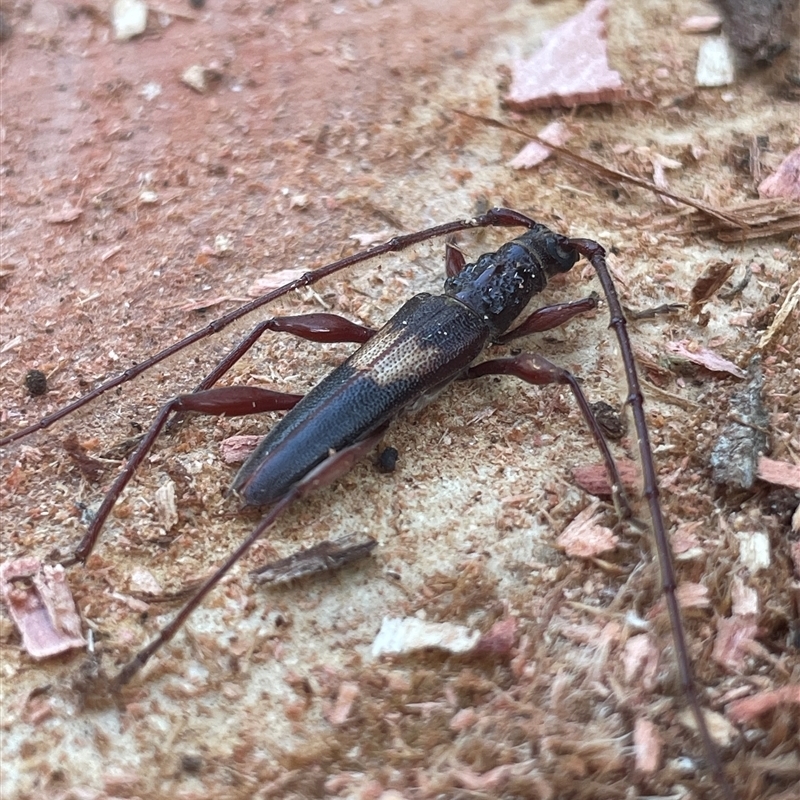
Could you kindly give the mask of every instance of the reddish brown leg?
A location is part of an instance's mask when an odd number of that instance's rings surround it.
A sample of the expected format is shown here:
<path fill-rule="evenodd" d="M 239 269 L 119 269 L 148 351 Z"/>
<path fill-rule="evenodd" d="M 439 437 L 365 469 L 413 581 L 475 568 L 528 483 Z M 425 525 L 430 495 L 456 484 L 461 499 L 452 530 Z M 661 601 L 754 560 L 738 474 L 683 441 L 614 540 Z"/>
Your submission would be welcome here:
<path fill-rule="evenodd" d="M 351 342 L 362 344 L 369 340 L 374 334 L 375 330 L 350 321 L 338 315 L 326 313 L 312 314 L 271 318 L 260 323 L 220 361 L 195 389 L 197 391 L 208 389 L 215 385 L 220 378 L 232 368 L 266 331 L 285 332 L 314 342 L 325 343 L 340 343 Z"/>
<path fill-rule="evenodd" d="M 465 255 L 449 241 L 445 243 L 445 263 L 446 275 L 450 278 L 454 277 L 462 271 L 466 263 Z"/>
<path fill-rule="evenodd" d="M 164 405 L 148 431 L 109 490 L 74 555 L 66 564 L 85 561 L 93 550 L 105 521 L 128 482 L 151 448 L 172 413 L 194 412 L 213 415 L 239 416 L 263 412 L 289 409 L 302 399 L 302 395 L 281 393 L 255 387 L 222 387 L 179 396 Z"/>
<path fill-rule="evenodd" d="M 658 484 L 644 409 L 644 401 L 635 365 L 635 360 L 624 314 L 605 259 L 605 249 L 595 241 L 584 239 L 571 239 L 570 244 L 592 264 L 604 291 L 610 312 L 610 327 L 614 329 L 619 344 L 629 391 L 627 401 L 631 407 L 636 429 L 644 480 L 644 495 L 648 503 L 661 573 L 662 590 L 668 610 L 682 687 L 694 717 L 701 740 L 713 774 L 727 800 L 734 800 L 734 792 L 724 773 L 719 755 L 703 714 L 693 673 L 676 591 L 677 583 L 670 546 L 660 502 Z"/>
<path fill-rule="evenodd" d="M 367 438 L 332 455 L 313 470 L 274 505 L 250 534 L 206 581 L 197 592 L 149 645 L 142 650 L 121 669 L 114 682 L 118 686 L 126 684 L 162 646 L 171 640 L 186 620 L 218 583 L 245 554 L 253 544 L 281 515 L 293 502 L 316 490 L 329 484 L 350 471 L 356 462 L 362 458 L 378 444 L 385 431 L 386 425 Z"/>
<path fill-rule="evenodd" d="M 580 314 L 596 309 L 599 303 L 598 295 L 592 294 L 591 296 L 580 300 L 546 306 L 535 310 L 515 328 L 495 340 L 495 344 L 503 344 L 529 334 L 551 330 L 564 324 Z"/>
<path fill-rule="evenodd" d="M 592 412 L 588 401 L 574 374 L 537 355 L 524 353 L 517 356 L 488 360 L 470 368 L 465 377 L 473 378 L 489 375 L 512 375 L 528 383 L 536 385 L 561 384 L 569 386 L 600 450 L 607 469 L 615 505 L 621 517 L 626 518 L 632 517 L 632 512 L 615 462 L 601 429 Z"/>

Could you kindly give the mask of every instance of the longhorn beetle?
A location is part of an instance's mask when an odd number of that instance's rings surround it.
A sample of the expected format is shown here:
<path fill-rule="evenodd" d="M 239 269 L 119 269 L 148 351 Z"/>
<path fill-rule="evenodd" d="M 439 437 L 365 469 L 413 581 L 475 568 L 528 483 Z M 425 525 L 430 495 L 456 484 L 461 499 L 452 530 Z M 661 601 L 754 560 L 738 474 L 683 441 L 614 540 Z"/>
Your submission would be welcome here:
<path fill-rule="evenodd" d="M 194 392 L 176 397 L 165 404 L 106 496 L 70 563 L 85 562 L 95 546 L 105 521 L 125 487 L 171 416 L 192 412 L 231 416 L 291 409 L 252 454 L 236 476 L 232 488 L 248 505 L 270 507 L 256 527 L 153 641 L 123 667 L 114 682 L 125 685 L 164 643 L 169 641 L 217 583 L 294 501 L 343 475 L 380 440 L 387 426 L 402 410 L 437 393 L 453 380 L 500 374 L 511 375 L 532 384 L 560 383 L 569 386 L 602 453 L 620 517 L 633 517 L 613 457 L 575 376 L 538 355 L 527 354 L 475 362 L 488 343 L 503 343 L 537 331 L 549 330 L 598 305 L 595 297 L 536 309 L 514 328 L 510 328 L 535 295 L 543 290 L 550 276 L 570 270 L 582 255 L 592 263 L 602 286 L 623 360 L 644 477 L 644 493 L 652 520 L 660 564 L 662 588 L 669 613 L 682 686 L 694 716 L 710 767 L 726 798 L 734 797 L 703 715 L 689 657 L 676 594 L 676 580 L 662 512 L 639 380 L 621 306 L 606 263 L 604 249 L 593 240 L 563 237 L 519 212 L 497 207 L 475 218 L 452 222 L 403 236 L 319 268 L 229 313 L 33 425 L 0 438 L 0 447 L 47 427 L 111 389 L 135 377 L 185 347 L 219 331 L 241 317 L 289 293 L 357 263 L 436 237 L 485 226 L 522 227 L 525 233 L 469 265 L 458 250 L 447 245 L 445 294 L 413 296 L 378 332 L 332 314 L 274 317 L 261 322 L 203 379 Z M 304 397 L 251 387 L 213 387 L 266 331 L 287 332 L 317 342 L 356 342 L 362 346 Z"/>

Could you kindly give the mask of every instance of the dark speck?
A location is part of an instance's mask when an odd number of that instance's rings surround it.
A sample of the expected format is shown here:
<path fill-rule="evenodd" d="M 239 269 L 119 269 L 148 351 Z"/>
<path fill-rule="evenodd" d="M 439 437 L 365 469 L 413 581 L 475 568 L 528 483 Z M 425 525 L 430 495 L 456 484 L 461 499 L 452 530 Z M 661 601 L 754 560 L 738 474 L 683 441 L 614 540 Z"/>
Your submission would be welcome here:
<path fill-rule="evenodd" d="M 392 447 L 387 447 L 378 455 L 377 464 L 379 471 L 386 473 L 392 473 L 395 469 L 399 455 L 398 450 Z"/>
<path fill-rule="evenodd" d="M 41 370 L 31 369 L 26 375 L 24 381 L 25 386 L 31 396 L 40 396 L 45 394 L 48 390 L 47 383 L 47 377 Z"/>
<path fill-rule="evenodd" d="M 194 775 L 199 774 L 202 769 L 203 764 L 203 760 L 201 756 L 197 754 L 184 754 L 181 758 L 181 769 L 185 772 Z"/>

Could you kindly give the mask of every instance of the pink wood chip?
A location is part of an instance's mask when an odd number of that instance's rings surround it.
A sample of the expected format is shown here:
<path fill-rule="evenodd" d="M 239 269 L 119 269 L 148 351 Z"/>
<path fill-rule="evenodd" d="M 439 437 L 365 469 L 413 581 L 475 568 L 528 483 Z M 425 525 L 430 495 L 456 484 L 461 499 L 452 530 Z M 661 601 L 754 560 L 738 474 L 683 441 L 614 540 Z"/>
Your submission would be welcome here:
<path fill-rule="evenodd" d="M 546 160 L 553 151 L 537 141 L 530 141 L 508 164 L 513 169 L 526 169 L 534 167 Z M 563 146 L 569 139 L 571 134 L 562 120 L 555 120 L 549 124 L 537 134 L 538 138 L 558 146 Z"/>
<path fill-rule="evenodd" d="M 38 559 L 28 557 L 4 562 L 0 568 L 0 595 L 22 636 L 23 647 L 34 658 L 46 658 L 86 644 L 81 632 L 81 621 L 65 578 L 64 568 L 60 565 L 43 565 Z"/>
<path fill-rule="evenodd" d="M 761 182 L 758 188 L 759 196 L 763 198 L 775 198 L 782 197 L 800 201 L 800 147 L 798 147 L 785 158 L 774 173 Z"/>
<path fill-rule="evenodd" d="M 543 47 L 529 59 L 519 61 L 512 65 L 512 84 L 505 101 L 510 108 L 521 111 L 544 107 L 572 107 L 580 105 L 612 102 L 626 98 L 627 93 L 619 73 L 609 68 L 607 57 L 605 16 L 608 10 L 607 0 L 590 0 L 583 10 L 546 34 Z"/>

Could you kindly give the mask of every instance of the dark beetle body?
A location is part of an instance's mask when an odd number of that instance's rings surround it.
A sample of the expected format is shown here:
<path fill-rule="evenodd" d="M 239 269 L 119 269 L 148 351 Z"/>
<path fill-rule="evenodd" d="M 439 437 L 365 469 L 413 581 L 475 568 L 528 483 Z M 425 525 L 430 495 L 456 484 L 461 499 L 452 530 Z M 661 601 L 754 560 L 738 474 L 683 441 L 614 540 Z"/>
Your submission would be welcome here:
<path fill-rule="evenodd" d="M 539 224 L 495 252 L 484 255 L 445 282 L 445 295 L 416 294 L 369 340 L 302 399 L 266 436 L 238 473 L 231 488 L 249 505 L 273 504 L 330 455 L 364 439 L 420 399 L 432 395 L 462 374 L 492 340 L 507 331 L 535 295 L 544 289 L 549 276 L 570 270 L 579 257 L 567 239 Z"/>

